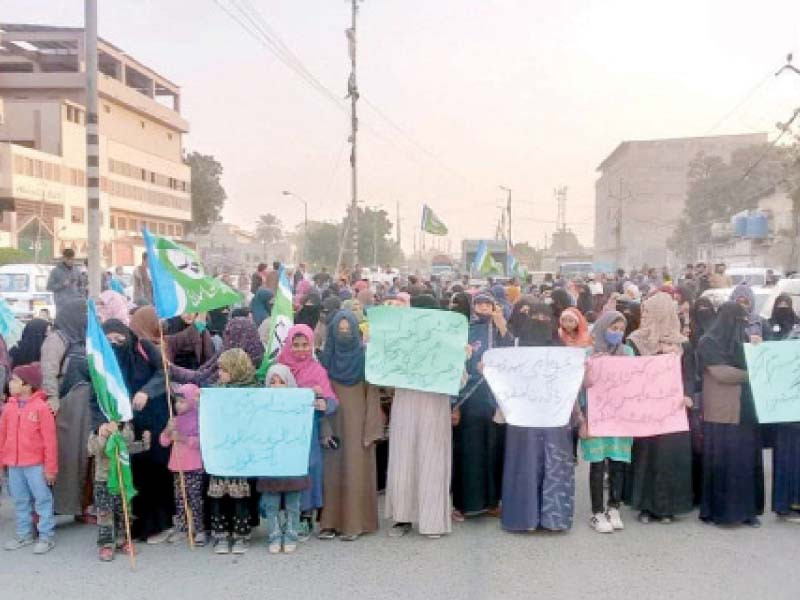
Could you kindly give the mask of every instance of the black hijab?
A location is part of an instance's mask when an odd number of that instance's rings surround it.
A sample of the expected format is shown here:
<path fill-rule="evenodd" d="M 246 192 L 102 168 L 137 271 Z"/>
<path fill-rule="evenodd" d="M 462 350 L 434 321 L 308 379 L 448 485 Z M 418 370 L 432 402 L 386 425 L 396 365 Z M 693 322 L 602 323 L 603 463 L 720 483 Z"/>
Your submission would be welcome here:
<path fill-rule="evenodd" d="M 294 325 L 304 324 L 310 327 L 313 331 L 316 327 L 319 321 L 322 309 L 322 303 L 320 295 L 315 292 L 310 292 L 305 297 L 301 306 L 294 319 Z"/>
<path fill-rule="evenodd" d="M 471 314 L 471 297 L 468 293 L 461 291 L 463 292 L 457 292 L 452 295 L 450 299 L 450 310 L 464 315 L 469 321 Z"/>
<path fill-rule="evenodd" d="M 516 336 L 518 339 L 519 346 L 548 346 L 555 345 L 555 341 L 553 323 L 555 319 L 551 306 L 541 303 L 537 303 L 532 306 L 529 314 L 523 314 L 518 323 Z"/>
<path fill-rule="evenodd" d="M 568 292 L 562 288 L 556 288 L 551 292 L 552 306 L 552 313 L 557 323 L 564 309 L 572 306 L 572 299 Z"/>
<path fill-rule="evenodd" d="M 533 310 L 538 304 L 535 298 L 529 295 L 522 295 L 514 305 L 508 321 L 508 326 L 513 336 L 516 338 L 520 337 L 520 333 L 525 324 L 531 317 Z"/>
<path fill-rule="evenodd" d="M 439 304 L 436 300 L 433 295 L 429 294 L 419 294 L 417 295 L 412 295 L 411 300 L 411 307 L 417 308 L 438 309 L 440 308 Z"/>
<path fill-rule="evenodd" d="M 723 365 L 736 367 L 741 369 L 745 368 L 743 345 L 748 339 L 746 332 L 747 320 L 748 315 L 744 307 L 735 302 L 728 301 L 721 305 L 716 320 L 706 334 L 701 337 L 698 347 L 698 353 L 703 370 L 708 366 Z"/>
<path fill-rule="evenodd" d="M 331 320 L 337 311 L 341 309 L 342 301 L 338 296 L 330 295 L 322 301 L 322 305 L 320 315 L 322 322 L 326 325 L 330 324 Z"/>
<path fill-rule="evenodd" d="M 35 318 L 28 322 L 24 328 L 20 340 L 9 352 L 12 368 L 17 366 L 26 365 L 40 361 L 41 355 L 41 347 L 47 335 L 49 323 L 46 319 Z"/>
<path fill-rule="evenodd" d="M 584 315 L 593 310 L 593 298 L 588 286 L 586 284 L 582 284 L 579 286 L 580 292 L 577 301 L 577 307 Z"/>
<path fill-rule="evenodd" d="M 785 339 L 792 331 L 794 327 L 798 322 L 798 317 L 794 310 L 791 297 L 787 294 L 781 294 L 775 299 L 770 319 L 770 332 L 772 337 L 779 340 Z M 778 304 L 789 304 L 785 307 Z"/>
<path fill-rule="evenodd" d="M 716 316 L 716 310 L 712 301 L 707 297 L 700 297 L 695 302 L 691 310 L 691 329 L 692 333 L 690 338 L 692 346 L 696 348 L 702 336 L 709 331 L 715 320 Z"/>
<path fill-rule="evenodd" d="M 623 315 L 626 321 L 626 329 L 624 338 L 627 339 L 630 334 L 640 328 L 641 318 L 641 305 L 638 301 L 618 300 L 616 306 L 616 310 Z"/>

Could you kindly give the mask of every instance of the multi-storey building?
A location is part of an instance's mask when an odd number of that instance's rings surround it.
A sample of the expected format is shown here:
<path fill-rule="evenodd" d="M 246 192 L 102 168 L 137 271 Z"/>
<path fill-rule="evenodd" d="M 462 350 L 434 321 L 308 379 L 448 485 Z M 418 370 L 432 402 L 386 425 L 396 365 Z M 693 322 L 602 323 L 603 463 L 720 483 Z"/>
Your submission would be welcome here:
<path fill-rule="evenodd" d="M 681 217 L 687 193 L 689 164 L 700 153 L 718 156 L 728 162 L 733 151 L 767 142 L 767 133 L 623 142 L 597 167 L 601 174 L 595 185 L 595 261 L 610 267 L 638 268 L 645 264 L 654 267 L 668 266 L 670 256 L 667 241 Z"/>
<path fill-rule="evenodd" d="M 0 122 L 0 244 L 18 247 L 43 260 L 71 246 L 79 256 L 85 256 L 87 248 L 85 91 L 86 87 L 86 61 L 83 29 L 19 24 L 0 24 L 0 96 L 3 118 Z M 178 239 L 182 238 L 191 219 L 190 170 L 183 160 L 182 135 L 188 132 L 188 123 L 180 114 L 180 87 L 103 39 L 98 41 L 98 100 L 100 161 L 101 255 L 105 266 L 137 263 L 144 245 L 140 233 L 145 225 L 154 233 Z"/>

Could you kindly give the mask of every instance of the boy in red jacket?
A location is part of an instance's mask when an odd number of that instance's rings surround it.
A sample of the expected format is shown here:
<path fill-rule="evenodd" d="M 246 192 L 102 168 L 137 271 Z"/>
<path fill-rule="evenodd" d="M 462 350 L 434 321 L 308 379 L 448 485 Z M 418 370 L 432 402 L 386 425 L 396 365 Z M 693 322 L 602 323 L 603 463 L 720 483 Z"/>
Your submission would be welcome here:
<path fill-rule="evenodd" d="M 8 479 L 9 491 L 15 506 L 17 521 L 16 538 L 4 544 L 5 550 L 16 550 L 35 543 L 34 554 L 43 554 L 54 548 L 54 530 L 53 499 L 50 487 L 55 481 L 58 469 L 58 458 L 55 419 L 46 401 L 46 394 L 40 388 L 42 384 L 42 375 L 38 362 L 14 368 L 9 384 L 10 397 L 0 419 L 0 464 L 8 467 Z M 34 509 L 38 516 L 38 542 L 34 536 L 34 527 L 31 514 Z"/>

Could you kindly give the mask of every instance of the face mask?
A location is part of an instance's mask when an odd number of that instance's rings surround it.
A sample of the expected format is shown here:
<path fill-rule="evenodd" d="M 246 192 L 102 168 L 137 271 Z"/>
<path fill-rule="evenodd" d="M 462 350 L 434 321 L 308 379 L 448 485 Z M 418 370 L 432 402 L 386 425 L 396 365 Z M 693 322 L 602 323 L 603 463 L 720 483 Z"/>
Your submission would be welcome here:
<path fill-rule="evenodd" d="M 795 317 L 793 309 L 789 307 L 785 307 L 781 306 L 774 309 L 774 320 L 778 323 L 793 323 Z"/>
<path fill-rule="evenodd" d="M 550 297 L 544 299 L 544 304 L 549 305 L 550 305 L 553 303 L 552 298 L 548 298 Z"/>
<path fill-rule="evenodd" d="M 611 346 L 618 346 L 622 343 L 623 339 L 623 333 L 619 332 L 607 331 L 604 334 L 604 338 L 607 344 Z"/>

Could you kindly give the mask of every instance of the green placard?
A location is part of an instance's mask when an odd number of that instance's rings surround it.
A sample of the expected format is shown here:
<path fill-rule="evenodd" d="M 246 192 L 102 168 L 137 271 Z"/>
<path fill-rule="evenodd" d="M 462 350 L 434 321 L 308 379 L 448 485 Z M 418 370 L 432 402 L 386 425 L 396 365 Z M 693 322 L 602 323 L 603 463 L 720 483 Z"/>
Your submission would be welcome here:
<path fill-rule="evenodd" d="M 800 341 L 781 341 L 779 342 L 763 342 L 757 345 L 749 344 L 744 345 L 749 377 L 759 423 L 800 422 Z"/>

